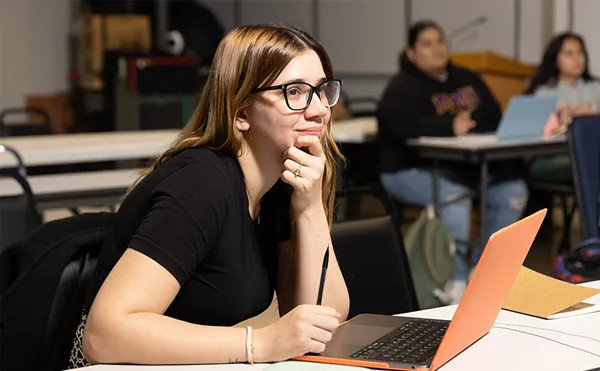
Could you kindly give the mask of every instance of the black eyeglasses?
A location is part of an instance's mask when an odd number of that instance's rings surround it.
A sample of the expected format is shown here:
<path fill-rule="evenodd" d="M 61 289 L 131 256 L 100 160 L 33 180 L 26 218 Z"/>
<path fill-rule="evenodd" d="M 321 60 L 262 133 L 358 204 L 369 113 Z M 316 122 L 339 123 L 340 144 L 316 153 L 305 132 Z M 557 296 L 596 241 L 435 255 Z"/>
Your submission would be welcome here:
<path fill-rule="evenodd" d="M 310 104 L 315 92 L 324 105 L 329 108 L 334 106 L 338 101 L 340 95 L 342 80 L 338 79 L 332 79 L 324 82 L 315 87 L 308 83 L 304 82 L 293 82 L 281 85 L 258 88 L 253 89 L 252 92 L 259 92 L 275 90 L 282 90 L 284 94 L 287 106 L 292 110 L 297 111 L 305 110 Z"/>

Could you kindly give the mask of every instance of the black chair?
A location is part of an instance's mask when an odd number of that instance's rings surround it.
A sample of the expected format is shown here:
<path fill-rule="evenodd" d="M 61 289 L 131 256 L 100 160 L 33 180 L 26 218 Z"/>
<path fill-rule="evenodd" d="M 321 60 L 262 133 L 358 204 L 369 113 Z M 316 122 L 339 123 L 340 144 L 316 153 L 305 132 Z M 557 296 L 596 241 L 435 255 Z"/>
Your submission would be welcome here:
<path fill-rule="evenodd" d="M 576 118 L 570 126 L 567 135 L 572 164 L 576 194 L 581 217 L 582 229 L 584 239 L 600 236 L 600 203 L 600 116 L 586 116 Z"/>
<path fill-rule="evenodd" d="M 389 196 L 377 178 L 358 185 L 352 182 L 344 183 L 340 185 L 336 191 L 336 207 L 334 220 L 338 222 L 365 218 L 366 216 L 361 211 L 361 201 L 368 197 L 375 201 L 375 203 L 380 205 L 382 212 L 376 216 L 391 215 L 394 220 L 398 221 L 398 226 L 402 222 L 401 218 L 404 205 L 402 205 Z M 345 206 L 342 202 L 342 199 L 346 201 Z M 372 214 L 367 217 L 373 216 Z"/>
<path fill-rule="evenodd" d="M 557 196 L 562 210 L 562 214 L 564 225 L 564 229 L 559 244 L 559 251 L 563 251 L 569 248 L 572 242 L 571 229 L 573 219 L 578 207 L 577 200 L 569 205 L 569 199 L 576 194 L 575 188 L 573 184 L 569 184 L 556 182 L 531 182 L 529 186 L 531 195 L 538 198 L 540 202 L 550 203 L 547 205 L 536 205 L 528 204 L 528 209 L 533 208 L 538 209 L 547 206 L 550 210 L 550 217 L 546 217 L 546 223 L 552 223 L 552 219 L 551 215 L 554 211 L 553 198 Z M 525 211 L 524 215 L 534 210 Z M 530 201 L 535 203 L 535 200 Z"/>
<path fill-rule="evenodd" d="M 407 258 L 402 239 L 395 222 L 391 215 L 386 216 L 348 221 L 334 224 L 332 228 L 332 241 L 340 267 L 348 289 L 350 298 L 350 305 L 349 318 L 363 313 L 386 314 L 398 314 L 418 310 L 418 303 Z"/>
<path fill-rule="evenodd" d="M 42 218 L 38 208 L 30 186 L 27 180 L 27 172 L 22 159 L 16 150 L 8 146 L 0 145 L 0 156 L 10 156 L 14 157 L 16 163 L 16 167 L 4 168 L 0 168 L 0 178 L 10 178 L 19 184 L 22 189 L 23 193 L 19 195 L 4 197 L 0 197 L 0 252 L 5 248 L 11 244 L 26 237 L 42 223 Z"/>
<path fill-rule="evenodd" d="M 0 112 L 0 137 L 24 136 L 33 135 L 48 135 L 52 133 L 51 126 L 51 120 L 49 114 L 43 109 L 36 107 L 23 107 L 21 108 L 9 108 Z M 8 121 L 6 117 L 20 115 L 31 115 L 40 116 L 40 120 L 30 121 L 28 116 L 26 121 L 16 123 Z"/>
<path fill-rule="evenodd" d="M 10 246 L 0 254 L 0 290 L 2 309 L 1 315 L 0 360 L 0 368 L 4 371 L 21 370 L 43 370 L 54 371 L 66 369 L 76 330 L 81 318 L 82 310 L 86 300 L 91 292 L 96 262 L 102 242 L 114 219 L 114 213 L 89 213 L 49 222 L 38 228 L 30 237 Z"/>
<path fill-rule="evenodd" d="M 354 215 L 349 218 L 338 218 L 332 227 L 332 242 L 350 294 L 350 318 L 362 313 L 393 314 L 419 310 L 418 303 L 407 256 L 400 230 L 400 211 L 397 206 L 380 185 L 346 188 L 336 191 L 337 200 L 344 198 L 370 196 L 373 201 L 380 203 L 383 210 L 382 216 L 363 218 Z"/>

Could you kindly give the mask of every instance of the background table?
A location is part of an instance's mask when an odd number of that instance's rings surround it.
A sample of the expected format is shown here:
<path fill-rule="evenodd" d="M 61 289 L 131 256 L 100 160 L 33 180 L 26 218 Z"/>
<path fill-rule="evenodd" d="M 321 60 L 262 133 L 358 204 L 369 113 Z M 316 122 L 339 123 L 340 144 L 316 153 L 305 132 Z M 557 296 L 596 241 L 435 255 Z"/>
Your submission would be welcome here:
<path fill-rule="evenodd" d="M 438 196 L 439 182 L 439 161 L 454 161 L 465 162 L 479 165 L 480 171 L 479 191 L 480 205 L 480 243 L 485 244 L 486 238 L 487 188 L 489 181 L 489 163 L 493 161 L 511 160 L 529 158 L 535 156 L 541 156 L 564 153 L 568 153 L 568 145 L 565 137 L 558 137 L 550 139 L 498 140 L 494 135 L 468 135 L 470 136 L 441 138 L 423 137 L 407 141 L 408 145 L 416 150 L 420 157 L 429 159 L 434 162 L 434 175 L 433 202 L 436 209 L 439 204 Z"/>
<path fill-rule="evenodd" d="M 26 167 L 43 167 L 61 165 L 96 163 L 111 161 L 119 162 L 118 168 L 92 171 L 31 176 L 29 180 L 34 194 L 41 208 L 74 208 L 82 206 L 112 205 L 120 199 L 136 177 L 132 174 L 139 169 L 130 169 L 143 165 L 135 160 L 146 160 L 154 158 L 168 148 L 178 136 L 180 130 L 154 130 L 152 131 L 126 131 L 0 138 L 0 144 L 12 147 L 19 153 Z M 375 117 L 365 117 L 336 122 L 333 127 L 333 134 L 336 142 L 361 143 L 371 140 L 376 135 L 377 127 Z M 12 179 L 0 179 L 0 198 L 21 193 L 21 190 Z M 15 167 L 17 162 L 10 154 L 0 155 L 0 168 Z M 132 160 L 134 164 L 127 165 L 121 162 Z"/>
<path fill-rule="evenodd" d="M 176 138 L 179 130 L 158 130 L 154 131 L 133 131 L 111 132 L 76 134 L 50 135 L 4 138 L 0 139 L 0 145 L 12 146 L 21 156 L 26 167 L 45 166 L 68 164 L 144 159 L 153 158 L 166 149 Z M 0 156 L 0 167 L 14 166 L 15 162 L 11 156 Z"/>
<path fill-rule="evenodd" d="M 333 134 L 335 142 L 346 143 L 361 144 L 374 141 L 377 135 L 378 129 L 376 117 L 367 117 L 353 118 L 339 121 L 334 123 L 333 128 Z"/>
<path fill-rule="evenodd" d="M 0 145 L 7 145 L 17 150 L 21 155 L 26 166 L 38 166 L 128 160 L 153 158 L 169 147 L 179 134 L 180 130 L 150 130 L 148 131 L 124 131 L 76 134 L 50 135 L 4 138 L 0 139 Z M 333 135 L 335 140 L 341 142 L 358 143 L 370 140 L 376 135 L 377 127 L 375 118 L 367 117 L 336 122 L 333 126 Z M 0 156 L 0 167 L 14 166 L 14 162 L 11 156 Z"/>

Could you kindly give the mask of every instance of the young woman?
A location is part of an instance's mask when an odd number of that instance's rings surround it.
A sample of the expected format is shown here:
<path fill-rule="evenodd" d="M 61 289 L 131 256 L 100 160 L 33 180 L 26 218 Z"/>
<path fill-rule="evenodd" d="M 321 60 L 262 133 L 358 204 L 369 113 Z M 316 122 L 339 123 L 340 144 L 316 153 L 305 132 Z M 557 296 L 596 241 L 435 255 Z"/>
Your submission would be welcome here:
<path fill-rule="evenodd" d="M 349 303 L 348 293 L 331 244 L 329 228 L 332 218 L 335 183 L 334 156 L 340 155 L 332 139 L 330 110 L 340 95 L 340 81 L 334 79 L 331 63 L 323 47 L 306 33 L 289 27 L 260 25 L 239 27 L 227 35 L 220 44 L 198 106 L 192 118 L 173 146 L 162 155 L 127 196 L 118 212 L 117 219 L 103 246 L 97 267 L 96 294 L 90 299 L 77 333 L 71 359 L 71 368 L 90 363 L 176 364 L 279 361 L 310 352 L 321 352 L 347 314 Z M 276 289 L 281 319 L 264 328 L 258 329 L 230 327 L 262 312 L 270 305 Z M 321 306 L 316 305 L 322 261 L 328 247 L 330 262 Z"/>
<path fill-rule="evenodd" d="M 435 22 L 423 21 L 415 24 L 409 29 L 408 46 L 401 56 L 401 71 L 391 80 L 384 93 L 378 109 L 380 156 L 380 176 L 383 186 L 390 194 L 401 202 L 422 206 L 432 202 L 433 194 L 433 176 L 431 172 L 431 163 L 418 158 L 405 144 L 408 139 L 429 136 L 443 137 L 460 136 L 473 132 L 494 132 L 501 118 L 501 112 L 498 104 L 485 84 L 475 73 L 450 63 L 448 49 L 442 29 Z M 441 163 L 440 168 L 439 199 L 442 203 L 454 201 L 440 208 L 440 216 L 457 241 L 458 250 L 463 257 L 458 260 L 453 280 L 449 282 L 441 299 L 449 303 L 458 303 L 465 289 L 468 273 L 464 258 L 467 253 L 467 244 L 470 234 L 470 223 L 472 204 L 470 194 L 477 188 L 478 175 L 476 169 L 453 162 Z M 493 176 L 488 189 L 487 236 L 517 220 L 521 215 L 527 196 L 526 184 L 519 178 L 519 172 L 512 171 L 507 164 L 501 164 L 491 169 Z M 476 264 L 480 255 L 479 249 L 475 249 L 471 263 Z"/>
<path fill-rule="evenodd" d="M 593 78 L 589 72 L 588 52 L 583 38 L 578 34 L 567 32 L 555 36 L 549 43 L 544 52 L 542 61 L 527 90 L 527 94 L 544 95 L 557 95 L 559 99 L 557 113 L 550 119 L 546 129 L 546 135 L 553 135 L 564 131 L 574 116 L 594 114 L 600 109 L 600 83 Z M 530 170 L 532 178 L 538 181 L 563 182 L 568 183 L 572 182 L 572 172 L 568 154 L 536 158 L 531 164 Z"/>

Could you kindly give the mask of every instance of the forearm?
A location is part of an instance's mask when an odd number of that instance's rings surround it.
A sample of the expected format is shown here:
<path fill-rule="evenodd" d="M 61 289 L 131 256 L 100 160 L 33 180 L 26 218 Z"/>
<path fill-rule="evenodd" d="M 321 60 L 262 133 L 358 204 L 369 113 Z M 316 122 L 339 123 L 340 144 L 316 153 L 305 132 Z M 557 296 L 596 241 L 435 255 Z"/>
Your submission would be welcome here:
<path fill-rule="evenodd" d="M 288 298 L 289 308 L 283 308 L 285 312 L 296 306 L 303 304 L 316 304 L 320 281 L 323 257 L 327 247 L 329 246 L 329 263 L 323 292 L 322 305 L 336 309 L 345 320 L 349 309 L 349 300 L 348 293 L 331 241 L 329 227 L 324 209 L 321 207 L 308 210 L 295 218 L 293 245 L 290 249 L 284 252 L 282 258 L 286 263 L 286 269 L 291 268 L 295 274 L 289 275 L 293 281 L 284 285 L 294 292 L 282 293 Z"/>
<path fill-rule="evenodd" d="M 89 361 L 95 363 L 167 364 L 189 364 L 247 362 L 246 347 L 246 329 L 242 328 L 205 326 L 197 325 L 174 319 L 163 315 L 150 313 L 136 313 L 123 315 L 118 319 L 107 321 L 110 325 L 98 326 L 92 322 L 87 324 L 84 339 L 84 352 Z"/>

